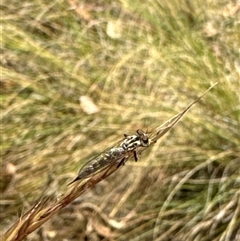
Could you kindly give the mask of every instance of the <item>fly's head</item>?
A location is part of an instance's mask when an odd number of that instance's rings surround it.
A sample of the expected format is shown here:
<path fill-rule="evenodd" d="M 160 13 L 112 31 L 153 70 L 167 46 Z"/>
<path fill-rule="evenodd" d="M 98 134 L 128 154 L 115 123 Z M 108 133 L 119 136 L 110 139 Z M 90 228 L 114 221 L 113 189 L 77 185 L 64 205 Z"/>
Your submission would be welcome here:
<path fill-rule="evenodd" d="M 138 146 L 147 147 L 150 145 L 149 137 L 148 136 L 143 130 L 139 129 L 138 128 L 137 133 L 139 137 L 140 145 Z"/>

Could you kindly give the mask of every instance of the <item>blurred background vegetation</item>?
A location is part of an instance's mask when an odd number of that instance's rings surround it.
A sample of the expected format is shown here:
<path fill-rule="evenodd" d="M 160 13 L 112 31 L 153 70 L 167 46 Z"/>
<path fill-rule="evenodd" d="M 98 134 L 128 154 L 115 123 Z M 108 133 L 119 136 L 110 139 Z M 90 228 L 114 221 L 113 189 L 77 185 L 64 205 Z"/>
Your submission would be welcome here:
<path fill-rule="evenodd" d="M 81 166 L 93 155 L 102 151 L 127 134 L 133 134 L 137 129 L 152 130 L 182 110 L 215 82 L 219 82 L 184 118 L 167 137 L 142 154 L 138 162 L 129 161 L 110 177 L 98 184 L 28 237 L 27 240 L 132 240 L 191 241 L 240 240 L 240 188 L 239 127 L 240 23 L 239 19 L 240 1 L 219 0 L 213 1 L 190 0 L 106 1 L 55 0 L 3 1 L 1 7 L 2 28 L 1 75 L 0 87 L 2 132 L 1 137 L 1 232 L 5 231 L 40 198 L 53 195 L 57 198 L 68 189 L 66 184 L 75 178 Z M 90 104 L 84 99 L 80 96 L 90 97 Z M 96 105 L 92 112 L 91 102 Z"/>

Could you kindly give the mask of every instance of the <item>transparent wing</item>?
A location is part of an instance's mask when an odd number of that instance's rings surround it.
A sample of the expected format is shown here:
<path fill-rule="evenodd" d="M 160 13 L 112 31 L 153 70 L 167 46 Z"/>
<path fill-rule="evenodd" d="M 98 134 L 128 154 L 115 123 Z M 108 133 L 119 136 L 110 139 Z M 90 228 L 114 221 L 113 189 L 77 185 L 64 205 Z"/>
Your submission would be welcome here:
<path fill-rule="evenodd" d="M 119 162 L 121 162 L 126 156 L 126 151 L 121 148 L 117 147 L 119 148 L 111 148 L 107 151 L 97 156 L 96 156 L 87 162 L 80 170 L 78 175 L 78 179 L 83 179 L 91 176 L 102 171 L 106 168 L 114 163 Z"/>
<path fill-rule="evenodd" d="M 101 172 L 115 163 L 118 162 L 120 163 L 123 159 L 127 158 L 126 154 L 128 153 L 122 149 L 124 148 L 120 147 L 119 148 L 120 143 L 126 138 L 123 138 L 123 139 L 114 144 L 113 146 L 106 149 L 104 151 L 97 155 L 93 157 L 87 162 L 83 165 L 79 172 L 77 177 L 70 183 L 67 185 L 69 185 L 78 180 L 87 178 L 92 176 L 100 172 Z"/>

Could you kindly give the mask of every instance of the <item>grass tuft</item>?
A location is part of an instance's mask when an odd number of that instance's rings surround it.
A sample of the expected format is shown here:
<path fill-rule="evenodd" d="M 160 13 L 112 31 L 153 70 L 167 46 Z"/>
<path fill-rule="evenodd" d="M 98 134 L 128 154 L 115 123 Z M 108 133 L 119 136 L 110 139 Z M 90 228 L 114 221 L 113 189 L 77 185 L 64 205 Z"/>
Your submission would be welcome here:
<path fill-rule="evenodd" d="M 176 0 L 122 1 L 81 1 L 74 0 L 49 2 L 44 0 L 25 1 L 21 2 L 15 0 L 2 4 L 2 41 L 0 93 L 1 107 L 1 194 L 0 211 L 3 234 L 17 221 L 21 220 L 6 234 L 20 233 L 19 240 L 28 234 L 27 240 L 45 239 L 58 240 L 181 240 L 222 241 L 238 240 L 240 236 L 239 224 L 240 220 L 239 201 L 240 178 L 239 97 L 240 82 L 239 45 L 239 3 L 232 1 L 199 1 Z M 96 185 L 82 184 L 74 190 L 79 194 L 83 185 L 90 185 L 91 189 L 72 203 L 76 197 L 66 186 L 76 175 L 80 167 L 92 156 L 102 151 L 127 134 L 135 133 L 137 129 L 152 131 L 158 126 L 179 113 L 215 82 L 219 82 L 185 117 L 164 139 L 143 152 L 138 162 L 129 161 L 115 173 Z M 79 100 L 81 96 L 87 96 L 96 105 L 98 112 L 90 114 L 82 108 Z M 36 233 L 31 231 L 41 226 Z M 25 220 L 32 220 L 27 225 Z"/>

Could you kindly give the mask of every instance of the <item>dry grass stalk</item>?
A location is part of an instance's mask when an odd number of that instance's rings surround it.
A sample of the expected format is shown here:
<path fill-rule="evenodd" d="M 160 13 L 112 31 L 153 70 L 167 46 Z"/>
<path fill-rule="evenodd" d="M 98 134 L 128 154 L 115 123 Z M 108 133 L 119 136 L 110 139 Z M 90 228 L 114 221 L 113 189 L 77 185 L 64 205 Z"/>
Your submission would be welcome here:
<path fill-rule="evenodd" d="M 5 241 L 18 241 L 22 240 L 29 234 L 38 228 L 55 214 L 59 212 L 63 208 L 76 199 L 88 189 L 109 176 L 118 169 L 118 163 L 113 164 L 108 169 L 101 172 L 86 180 L 83 180 L 74 184 L 73 188 L 64 196 L 58 200 L 52 203 L 51 198 L 44 198 L 40 200 L 25 214 L 4 234 L 3 239 Z M 201 99 L 208 91 L 214 87 L 218 83 L 215 83 L 199 97 L 186 108 L 181 112 L 160 126 L 155 129 L 149 136 L 152 144 L 154 143 L 172 129 L 188 111 L 191 107 Z M 138 151 L 139 154 L 144 151 L 148 147 L 141 147 Z"/>

